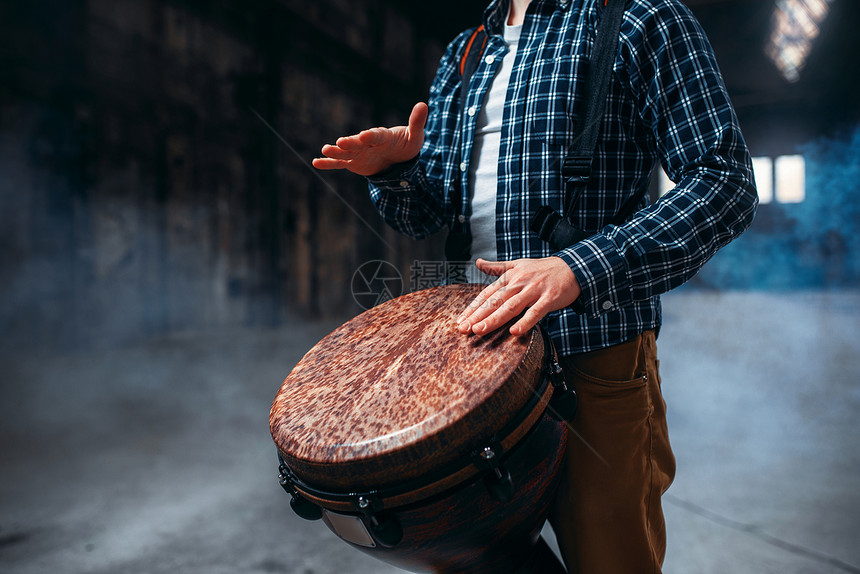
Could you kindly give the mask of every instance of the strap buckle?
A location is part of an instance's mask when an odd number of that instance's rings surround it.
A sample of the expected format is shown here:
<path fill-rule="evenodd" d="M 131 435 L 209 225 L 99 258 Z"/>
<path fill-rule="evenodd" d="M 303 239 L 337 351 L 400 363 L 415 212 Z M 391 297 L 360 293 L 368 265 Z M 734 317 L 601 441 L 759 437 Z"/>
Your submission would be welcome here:
<path fill-rule="evenodd" d="M 562 175 L 568 184 L 586 184 L 589 180 L 591 171 L 592 155 L 578 155 L 568 154 L 564 159 L 562 165 Z"/>

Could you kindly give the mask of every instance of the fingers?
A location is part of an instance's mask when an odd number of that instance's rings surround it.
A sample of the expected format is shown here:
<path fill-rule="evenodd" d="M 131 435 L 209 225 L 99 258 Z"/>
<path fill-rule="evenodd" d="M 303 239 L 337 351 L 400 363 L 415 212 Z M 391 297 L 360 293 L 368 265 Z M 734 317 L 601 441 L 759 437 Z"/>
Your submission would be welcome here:
<path fill-rule="evenodd" d="M 538 303 L 528 308 L 521 318 L 510 328 L 510 333 L 515 336 L 522 336 L 529 332 L 532 328 L 536 326 L 541 319 L 549 312 L 549 309 L 544 309 L 539 301 Z"/>
<path fill-rule="evenodd" d="M 505 279 L 499 279 L 490 284 L 477 295 L 465 310 L 457 317 L 456 322 L 461 333 L 468 333 L 476 323 L 480 321 L 501 304 L 497 292 L 504 288 L 506 283 Z M 500 277 L 508 269 L 514 267 L 512 262 L 490 262 L 479 258 L 476 262 L 477 267 L 486 274 Z"/>
<path fill-rule="evenodd" d="M 343 137 L 336 139 L 336 145 L 343 150 L 348 151 L 354 151 L 364 149 L 373 145 L 379 145 L 374 141 L 379 138 L 380 132 L 387 131 L 385 128 L 373 128 L 368 130 L 364 130 L 358 134 Z"/>
<path fill-rule="evenodd" d="M 349 147 L 346 149 L 360 149 L 370 147 L 381 146 L 390 144 L 395 138 L 392 129 L 388 128 L 372 128 L 363 131 L 356 136 L 356 143 L 350 142 L 347 145 L 355 147 Z"/>
<path fill-rule="evenodd" d="M 373 146 L 382 145 L 388 142 L 392 136 L 391 128 L 377 127 L 368 129 L 352 135 L 339 137 L 334 144 L 333 148 L 351 152 L 363 150 Z M 322 149 L 327 149 L 328 145 Z"/>
<path fill-rule="evenodd" d="M 519 315 L 528 306 L 534 302 L 527 293 L 521 292 L 505 299 L 506 294 L 502 290 L 501 294 L 490 298 L 486 305 L 482 305 L 468 320 L 472 323 L 471 331 L 477 335 L 481 336 L 491 332 L 504 325 Z"/>
<path fill-rule="evenodd" d="M 346 169 L 348 165 L 348 161 L 334 159 L 324 158 L 314 158 L 312 161 L 312 165 L 316 168 L 322 170 L 327 170 Z"/>
<path fill-rule="evenodd" d="M 327 144 L 321 149 L 321 153 L 328 158 L 346 160 L 353 159 L 356 154 L 354 151 L 349 151 L 337 146 Z"/>
<path fill-rule="evenodd" d="M 510 315 L 509 319 L 514 317 L 522 310 L 524 303 L 522 297 L 517 297 L 516 291 L 507 291 L 504 280 L 498 280 L 489 286 L 477 296 L 463 313 L 458 323 L 458 330 L 464 334 L 471 332 L 482 335 L 502 325 L 496 320 L 502 317 Z M 499 310 L 500 314 L 494 316 Z M 491 317 L 490 322 L 486 320 Z"/>
<path fill-rule="evenodd" d="M 513 262 L 492 262 L 479 258 L 476 261 L 476 265 L 480 271 L 488 275 L 495 276 L 501 276 L 506 271 L 514 266 Z"/>
<path fill-rule="evenodd" d="M 426 103 L 422 102 L 418 102 L 412 109 L 408 122 L 408 129 L 411 137 L 413 137 L 420 132 L 422 133 L 429 114 L 429 109 Z"/>
<path fill-rule="evenodd" d="M 455 321 L 459 324 L 468 319 L 483 305 L 488 302 L 495 293 L 504 286 L 503 282 L 497 280 L 486 287 L 479 293 L 461 313 Z"/>
<path fill-rule="evenodd" d="M 499 275 L 498 279 L 480 293 L 458 319 L 457 329 L 464 334 L 471 332 L 481 336 L 501 327 L 523 313 L 510 329 L 511 335 L 520 336 L 528 332 L 549 312 L 568 306 L 579 297 L 581 290 L 574 274 L 563 260 L 555 257 L 538 259 L 522 259 L 511 262 L 500 263 L 478 260 L 477 265 L 484 273 Z"/>
<path fill-rule="evenodd" d="M 457 320 L 457 328 L 460 333 L 465 334 L 473 332 L 476 325 L 494 310 L 502 304 L 502 299 L 495 295 L 485 295 L 482 293 L 475 298 Z"/>
<path fill-rule="evenodd" d="M 356 134 L 338 138 L 334 145 L 325 145 L 322 149 L 323 157 L 314 159 L 312 163 L 317 169 L 346 169 L 355 173 L 366 176 L 378 173 L 394 164 L 414 158 L 419 154 L 424 137 L 423 129 L 429 113 L 426 103 L 420 102 L 412 108 L 408 126 L 397 126 L 392 128 L 378 127 L 362 131 Z"/>
<path fill-rule="evenodd" d="M 344 150 L 337 146 L 328 144 L 322 147 L 321 152 L 324 157 L 316 158 L 312 159 L 312 164 L 316 169 L 324 170 L 347 169 L 349 166 L 349 160 L 354 159 L 355 153 Z"/>
<path fill-rule="evenodd" d="M 324 145 L 321 149 L 322 157 L 312 159 L 312 164 L 315 168 L 323 170 L 346 169 L 350 169 L 352 160 L 356 159 L 368 146 L 356 142 L 359 135 L 339 138 L 335 145 L 329 144 Z"/>

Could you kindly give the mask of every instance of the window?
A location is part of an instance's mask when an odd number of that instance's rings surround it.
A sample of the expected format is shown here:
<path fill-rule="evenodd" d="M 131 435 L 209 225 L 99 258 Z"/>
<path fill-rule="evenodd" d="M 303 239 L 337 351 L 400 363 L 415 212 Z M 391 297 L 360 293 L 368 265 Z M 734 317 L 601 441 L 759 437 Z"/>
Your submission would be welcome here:
<path fill-rule="evenodd" d="M 803 155 L 779 156 L 775 162 L 776 183 L 775 190 L 776 200 L 781 203 L 800 203 L 804 201 L 805 197 L 805 161 Z"/>
<path fill-rule="evenodd" d="M 767 157 L 753 158 L 753 166 L 755 173 L 755 180 L 761 204 L 767 204 L 775 201 L 779 203 L 802 203 L 805 199 L 805 158 L 801 155 L 787 155 L 778 157 L 774 160 Z"/>
<path fill-rule="evenodd" d="M 778 0 L 772 18 L 772 32 L 765 49 L 766 53 L 789 82 L 797 82 L 811 50 L 814 40 L 818 37 L 821 24 L 829 12 L 831 0 Z"/>
<path fill-rule="evenodd" d="M 755 183 L 758 191 L 759 201 L 762 205 L 773 201 L 773 161 L 767 157 L 760 157 L 758 158 L 753 158 L 753 164 Z"/>

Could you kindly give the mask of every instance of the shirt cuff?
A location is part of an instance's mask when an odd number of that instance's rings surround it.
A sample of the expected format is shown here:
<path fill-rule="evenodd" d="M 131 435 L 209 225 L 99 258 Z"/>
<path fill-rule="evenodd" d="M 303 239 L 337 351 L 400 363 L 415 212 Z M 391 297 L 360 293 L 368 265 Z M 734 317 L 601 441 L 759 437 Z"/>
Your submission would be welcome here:
<path fill-rule="evenodd" d="M 581 289 L 581 294 L 571 306 L 572 310 L 592 318 L 621 307 L 633 301 L 632 288 L 626 264 L 616 247 L 608 238 L 602 235 L 595 235 L 554 254 L 566 262 L 573 272 Z"/>
<path fill-rule="evenodd" d="M 401 193 L 410 197 L 414 197 L 420 195 L 417 187 L 413 182 L 419 170 L 419 166 L 418 155 L 416 157 L 408 161 L 395 164 L 384 170 L 376 174 L 367 177 L 368 182 L 383 190 Z"/>

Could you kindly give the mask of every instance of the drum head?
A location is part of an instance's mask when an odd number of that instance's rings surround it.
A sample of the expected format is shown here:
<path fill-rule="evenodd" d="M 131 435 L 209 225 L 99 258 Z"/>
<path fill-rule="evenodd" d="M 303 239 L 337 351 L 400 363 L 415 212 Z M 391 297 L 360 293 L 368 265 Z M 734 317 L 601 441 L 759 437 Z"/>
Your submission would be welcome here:
<path fill-rule="evenodd" d="M 512 337 L 506 327 L 484 337 L 459 334 L 454 319 L 484 287 L 479 285 L 450 285 L 411 293 L 372 308 L 330 333 L 304 356 L 281 385 L 270 412 L 270 430 L 280 453 L 291 470 L 308 485 L 337 492 L 382 488 L 412 480 L 451 465 L 495 436 L 532 399 L 539 382 L 544 345 L 537 329 L 522 337 Z"/>

